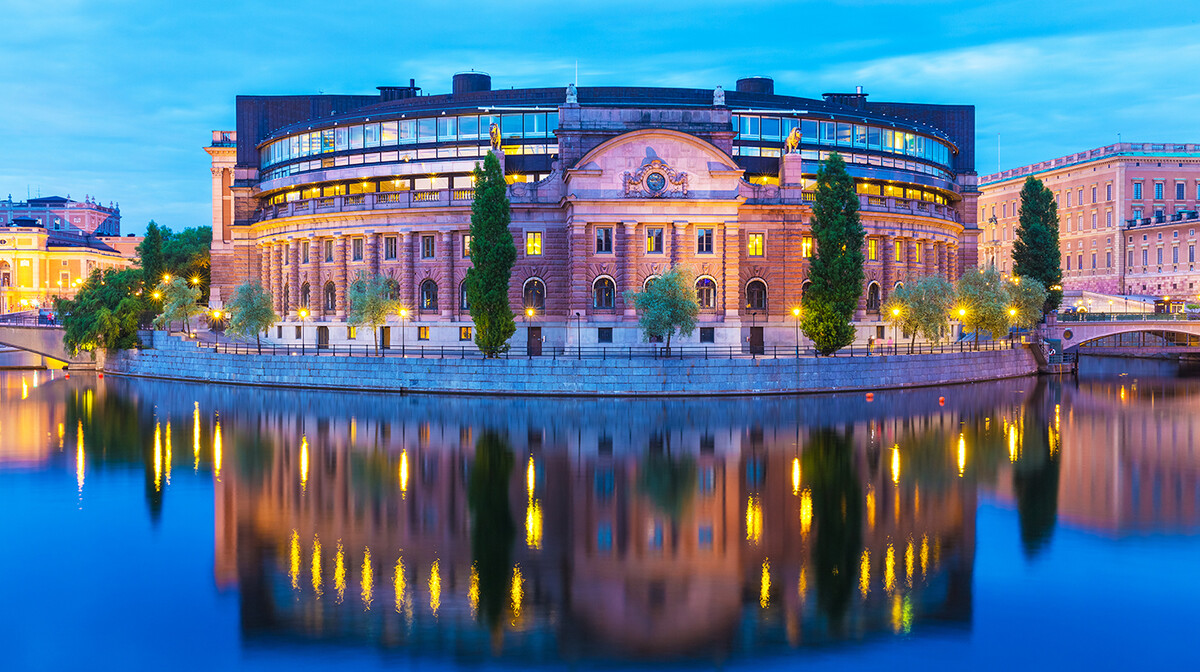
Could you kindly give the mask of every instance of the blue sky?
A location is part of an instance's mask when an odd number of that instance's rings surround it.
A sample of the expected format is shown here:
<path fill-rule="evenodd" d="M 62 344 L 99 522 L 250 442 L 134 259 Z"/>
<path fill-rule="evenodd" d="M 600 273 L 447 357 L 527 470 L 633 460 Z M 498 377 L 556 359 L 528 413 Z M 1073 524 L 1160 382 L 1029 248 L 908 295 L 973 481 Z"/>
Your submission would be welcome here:
<path fill-rule="evenodd" d="M 1199 142 L 1200 36 L 1195 1 L 1148 2 L 1011 0 L 1005 2 L 824 0 L 820 2 L 527 2 L 411 1 L 403 2 L 145 2 L 134 0 L 0 0 L 5 26 L 0 51 L 0 198 L 58 194 L 120 202 L 125 232 L 141 232 L 150 218 L 175 229 L 209 223 L 210 178 L 204 146 L 212 129 L 233 129 L 236 94 L 371 93 L 377 85 L 406 83 L 411 76 L 429 93 L 447 92 L 453 72 L 475 68 L 492 74 L 494 87 L 567 85 L 578 61 L 580 85 L 731 87 L 740 75 L 773 75 L 778 93 L 811 96 L 861 85 L 876 100 L 974 104 L 977 108 L 977 170 L 983 174 L 1117 141 Z"/>

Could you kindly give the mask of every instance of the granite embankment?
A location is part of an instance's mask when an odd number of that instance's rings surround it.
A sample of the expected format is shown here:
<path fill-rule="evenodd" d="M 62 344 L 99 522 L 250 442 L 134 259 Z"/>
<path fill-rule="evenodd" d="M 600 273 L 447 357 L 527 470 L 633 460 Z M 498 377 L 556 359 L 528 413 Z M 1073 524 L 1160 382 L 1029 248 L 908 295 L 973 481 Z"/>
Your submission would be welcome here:
<path fill-rule="evenodd" d="M 109 374 L 188 381 L 260 386 L 426 393 L 593 396 L 666 395 L 674 396 L 783 394 L 883 389 L 963 383 L 1037 374 L 1037 363 L 1027 347 L 994 351 L 915 355 L 781 359 L 622 359 L 517 358 L 497 360 L 343 356 L 226 354 L 200 348 L 193 343 L 159 332 L 154 335 L 155 348 L 117 353 L 107 359 L 103 369 Z"/>

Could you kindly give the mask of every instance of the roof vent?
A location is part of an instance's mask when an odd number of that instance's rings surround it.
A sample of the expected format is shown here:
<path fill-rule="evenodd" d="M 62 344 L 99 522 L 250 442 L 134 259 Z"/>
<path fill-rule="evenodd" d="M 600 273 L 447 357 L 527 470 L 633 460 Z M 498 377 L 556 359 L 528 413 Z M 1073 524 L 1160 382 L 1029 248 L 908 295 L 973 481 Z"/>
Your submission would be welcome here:
<path fill-rule="evenodd" d="M 827 102 L 846 106 L 858 109 L 865 109 L 867 94 L 862 92 L 862 87 L 859 85 L 854 93 L 826 93 L 822 94 L 823 99 Z"/>
<path fill-rule="evenodd" d="M 421 90 L 420 87 L 415 87 L 415 79 L 410 79 L 410 83 L 407 87 L 385 86 L 376 87 L 380 92 L 381 102 L 387 102 L 416 97 Z"/>
<path fill-rule="evenodd" d="M 736 91 L 742 93 L 754 93 L 770 95 L 774 95 L 774 83 L 772 78 L 759 76 L 738 79 L 736 83 Z"/>
<path fill-rule="evenodd" d="M 491 90 L 491 77 L 486 73 L 470 71 L 454 74 L 452 82 L 452 93 L 455 95 L 469 93 L 486 92 Z"/>

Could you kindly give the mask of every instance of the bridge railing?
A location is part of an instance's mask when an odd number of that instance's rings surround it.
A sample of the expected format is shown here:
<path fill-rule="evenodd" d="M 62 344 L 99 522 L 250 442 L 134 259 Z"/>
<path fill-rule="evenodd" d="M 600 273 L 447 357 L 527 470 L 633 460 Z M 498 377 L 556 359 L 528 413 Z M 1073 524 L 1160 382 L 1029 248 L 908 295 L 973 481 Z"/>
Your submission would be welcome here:
<path fill-rule="evenodd" d="M 1200 321 L 1200 313 L 1074 313 L 1060 314 L 1056 320 L 1061 323 L 1108 322 L 1163 322 Z"/>
<path fill-rule="evenodd" d="M 57 323 L 57 318 L 55 317 L 28 312 L 12 313 L 0 315 L 0 326 L 28 326 L 50 328 L 63 329 L 62 325 Z"/>

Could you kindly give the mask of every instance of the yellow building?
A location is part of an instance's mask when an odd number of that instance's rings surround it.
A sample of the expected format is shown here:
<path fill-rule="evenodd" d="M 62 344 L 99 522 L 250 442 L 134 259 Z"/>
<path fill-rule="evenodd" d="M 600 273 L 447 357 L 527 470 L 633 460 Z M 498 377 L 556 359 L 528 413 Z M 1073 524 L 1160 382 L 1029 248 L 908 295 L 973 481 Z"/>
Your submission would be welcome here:
<path fill-rule="evenodd" d="M 11 226 L 0 227 L 0 314 L 51 306 L 55 297 L 72 298 L 80 286 L 95 269 L 121 269 L 133 265 L 133 255 L 123 253 L 113 246 L 94 237 L 84 237 L 65 232 L 49 230 L 36 225 L 26 226 L 27 220 L 15 220 Z M 135 240 L 135 238 L 123 238 L 122 242 Z"/>

